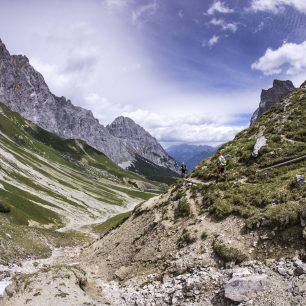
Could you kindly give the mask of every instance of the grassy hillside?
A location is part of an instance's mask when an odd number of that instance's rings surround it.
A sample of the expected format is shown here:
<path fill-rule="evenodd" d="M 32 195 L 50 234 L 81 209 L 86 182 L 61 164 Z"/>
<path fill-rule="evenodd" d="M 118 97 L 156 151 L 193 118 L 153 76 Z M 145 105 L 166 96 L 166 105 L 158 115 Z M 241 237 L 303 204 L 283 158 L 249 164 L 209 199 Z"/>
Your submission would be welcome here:
<path fill-rule="evenodd" d="M 167 192 L 136 207 L 130 217 L 124 215 L 98 228 L 104 234 L 103 238 L 87 250 L 88 260 L 106 270 L 105 275 L 117 275 L 118 267 L 124 266 L 124 279 L 155 273 L 159 275 L 169 274 L 176 275 L 189 272 L 208 265 L 222 265 L 227 262 L 238 263 L 250 259 L 284 258 L 298 255 L 302 258 L 306 258 L 305 248 L 306 242 L 305 230 L 300 220 L 306 220 L 306 181 L 296 182 L 296 174 L 306 174 L 306 161 L 302 160 L 275 168 L 266 168 L 294 158 L 306 155 L 306 89 L 299 89 L 286 98 L 277 109 L 272 109 L 263 116 L 257 124 L 239 133 L 234 140 L 226 144 L 221 148 L 227 156 L 228 163 L 225 176 L 216 181 L 216 161 L 218 154 L 200 164 L 187 180 L 178 180 Z M 262 136 L 267 137 L 267 144 L 261 148 L 257 157 L 252 157 L 252 152 L 257 139 Z M 106 264 L 102 260 L 112 257 Z"/>
<path fill-rule="evenodd" d="M 220 219 L 232 214 L 237 214 L 245 218 L 247 227 L 252 228 L 262 226 L 272 228 L 284 228 L 290 225 L 296 225 L 300 223 L 300 217 L 306 217 L 306 184 L 302 182 L 296 183 L 296 175 L 301 174 L 306 175 L 306 160 L 264 170 L 264 169 L 306 154 L 306 89 L 299 89 L 283 100 L 279 107 L 271 109 L 261 117 L 257 124 L 239 133 L 234 140 L 224 145 L 218 152 L 223 151 L 228 157 L 228 164 L 225 177 L 219 183 L 215 183 L 216 169 L 215 163 L 218 153 L 210 160 L 202 162 L 197 168 L 192 176 L 213 184 L 206 188 L 199 190 L 195 188 L 194 192 L 200 192 L 203 197 L 202 210 L 208 210 Z M 252 157 L 252 151 L 257 140 L 261 136 L 266 136 L 267 144 L 261 148 L 257 157 Z"/>
<path fill-rule="evenodd" d="M 58 245 L 66 245 L 69 240 L 73 243 L 78 243 L 80 239 L 84 239 L 75 230 L 92 223 L 97 224 L 118 213 L 128 210 L 144 199 L 151 198 L 154 194 L 151 190 L 158 192 L 160 186 L 152 183 L 140 176 L 120 168 L 104 155 L 80 140 L 65 140 L 36 126 L 31 122 L 26 120 L 16 113 L 11 112 L 6 106 L 0 103 L 0 215 L 2 246 L 6 251 L 1 251 L 0 262 L 8 260 L 13 253 L 23 255 L 48 253 L 51 249 L 45 244 Z M 27 239 L 23 240 L 23 232 L 27 234 Z M 55 232 L 61 227 L 64 233 Z M 20 252 L 15 251 L 20 248 Z"/>

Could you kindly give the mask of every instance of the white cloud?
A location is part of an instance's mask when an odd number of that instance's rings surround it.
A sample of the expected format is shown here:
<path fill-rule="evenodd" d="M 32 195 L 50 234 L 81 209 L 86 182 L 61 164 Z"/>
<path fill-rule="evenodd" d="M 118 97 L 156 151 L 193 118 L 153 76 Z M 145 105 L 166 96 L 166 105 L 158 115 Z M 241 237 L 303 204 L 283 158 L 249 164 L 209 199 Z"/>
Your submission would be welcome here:
<path fill-rule="evenodd" d="M 259 11 L 270 11 L 274 13 L 278 13 L 283 11 L 284 10 L 286 6 L 290 6 L 301 12 L 306 14 L 306 1 L 304 0 L 252 0 L 249 10 L 256 12 Z"/>
<path fill-rule="evenodd" d="M 132 23 L 135 25 L 140 25 L 146 22 L 147 22 L 150 17 L 154 16 L 157 11 L 158 7 L 156 0 L 155 2 L 144 5 L 142 5 L 133 10 L 132 15 Z"/>
<path fill-rule="evenodd" d="M 251 68 L 262 71 L 265 75 L 280 74 L 285 70 L 286 75 L 295 75 L 299 74 L 304 73 L 306 74 L 306 42 L 305 40 L 302 44 L 289 43 L 285 42 L 281 47 L 275 50 L 267 49 L 264 55 L 251 65 Z M 285 66 L 287 68 L 282 68 Z"/>
<path fill-rule="evenodd" d="M 226 142 L 234 137 L 236 133 L 242 130 L 246 126 L 232 126 L 221 121 L 226 121 L 226 116 L 221 115 L 217 116 L 215 114 L 209 113 L 182 115 L 176 116 L 169 114 L 162 115 L 152 112 L 153 113 L 140 109 L 133 112 L 127 112 L 123 114 L 129 117 L 142 126 L 145 126 L 149 132 L 161 142 L 169 144 L 170 143 L 209 143 L 213 144 Z"/>
<path fill-rule="evenodd" d="M 225 30 L 229 30 L 233 32 L 236 32 L 238 28 L 237 24 L 233 23 L 226 23 L 225 20 L 221 19 L 213 18 L 210 22 L 210 24 L 217 26 L 220 26 L 225 32 Z"/>
<path fill-rule="evenodd" d="M 213 35 L 208 41 L 208 43 L 207 43 L 209 47 L 211 47 L 216 44 L 218 43 L 220 37 L 216 35 Z"/>
<path fill-rule="evenodd" d="M 223 2 L 219 1 L 215 1 L 210 7 L 207 12 L 207 14 L 212 15 L 216 12 L 225 14 L 228 13 L 233 13 L 234 11 L 234 9 L 232 9 L 226 6 Z"/>
<path fill-rule="evenodd" d="M 262 20 L 256 27 L 254 30 L 254 33 L 258 33 L 258 32 L 262 31 L 265 25 L 265 24 Z"/>

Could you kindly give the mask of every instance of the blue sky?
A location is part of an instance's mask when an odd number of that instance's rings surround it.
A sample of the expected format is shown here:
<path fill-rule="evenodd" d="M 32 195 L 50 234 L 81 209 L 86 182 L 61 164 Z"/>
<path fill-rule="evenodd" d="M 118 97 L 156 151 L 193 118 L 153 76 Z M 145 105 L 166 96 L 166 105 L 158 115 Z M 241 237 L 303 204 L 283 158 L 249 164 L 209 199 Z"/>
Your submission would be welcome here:
<path fill-rule="evenodd" d="M 41 1 L 1 0 L 0 37 L 12 54 L 26 54 L 36 69 L 42 73 L 50 88 L 56 95 L 68 97 L 75 104 L 90 109 L 102 124 L 109 124 L 116 116 L 123 115 L 129 116 L 149 131 L 165 145 L 184 142 L 199 144 L 218 144 L 233 138 L 236 133 L 247 126 L 252 113 L 258 105 L 261 89 L 270 87 L 274 79 L 291 79 L 297 87 L 306 77 L 306 0 L 230 0 L 226 1 L 208 0 L 91 0 Z"/>

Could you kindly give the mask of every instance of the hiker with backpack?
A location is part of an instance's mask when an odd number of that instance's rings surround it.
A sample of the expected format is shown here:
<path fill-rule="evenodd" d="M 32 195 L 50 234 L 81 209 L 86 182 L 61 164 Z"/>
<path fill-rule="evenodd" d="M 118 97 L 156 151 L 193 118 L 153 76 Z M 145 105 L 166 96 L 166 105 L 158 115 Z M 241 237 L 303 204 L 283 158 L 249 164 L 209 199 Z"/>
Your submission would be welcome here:
<path fill-rule="evenodd" d="M 220 177 L 226 175 L 224 174 L 225 172 L 225 168 L 227 164 L 226 158 L 224 157 L 224 153 L 225 152 L 221 151 L 217 159 L 217 174 L 216 181 L 217 183 Z"/>
<path fill-rule="evenodd" d="M 184 178 L 187 172 L 187 168 L 185 163 L 183 162 L 181 166 L 181 174 L 182 178 Z"/>

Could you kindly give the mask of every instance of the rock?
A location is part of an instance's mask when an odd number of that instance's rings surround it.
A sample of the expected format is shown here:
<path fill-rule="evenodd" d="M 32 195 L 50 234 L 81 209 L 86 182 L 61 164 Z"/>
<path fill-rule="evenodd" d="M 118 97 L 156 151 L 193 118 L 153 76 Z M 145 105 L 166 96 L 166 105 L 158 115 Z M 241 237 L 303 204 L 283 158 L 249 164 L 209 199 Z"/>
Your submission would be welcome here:
<path fill-rule="evenodd" d="M 225 297 L 233 301 L 238 302 L 244 302 L 256 297 L 258 292 L 264 291 L 267 278 L 267 275 L 250 275 L 252 276 L 240 277 L 234 277 L 229 281 L 225 285 L 224 290 L 225 288 Z"/>
<path fill-rule="evenodd" d="M 273 83 L 273 87 L 267 90 L 262 90 L 260 102 L 258 109 L 254 112 L 253 116 L 252 116 L 250 125 L 254 125 L 256 123 L 263 113 L 270 109 L 271 107 L 276 105 L 280 102 L 282 98 L 286 96 L 290 93 L 295 90 L 295 88 L 292 82 L 288 80 L 286 81 L 274 80 Z"/>
<path fill-rule="evenodd" d="M 306 81 L 305 81 L 301 84 L 300 88 L 306 88 Z"/>
<path fill-rule="evenodd" d="M 257 138 L 255 145 L 253 149 L 252 155 L 253 157 L 257 157 L 260 149 L 264 146 L 265 146 L 267 142 L 267 138 L 266 140 L 265 136 L 260 136 L 262 137 Z"/>
<path fill-rule="evenodd" d="M 285 268 L 279 267 L 278 267 L 277 271 L 279 271 L 277 272 L 283 276 L 285 276 L 287 274 L 287 270 Z"/>
<path fill-rule="evenodd" d="M 301 174 L 297 174 L 296 177 L 296 181 L 297 183 L 302 182 L 305 180 L 305 176 Z"/>
<path fill-rule="evenodd" d="M 301 216 L 300 215 L 300 220 L 302 228 L 303 226 L 304 228 L 306 224 L 306 220 Z"/>
<path fill-rule="evenodd" d="M 299 275 L 306 274 L 306 264 L 304 263 L 300 260 L 296 260 L 294 263 L 296 267 L 295 271 L 294 271 L 296 275 Z"/>
<path fill-rule="evenodd" d="M 128 274 L 129 274 L 130 270 L 128 267 L 122 266 L 117 270 L 115 272 L 115 276 L 121 281 L 125 279 Z"/>
<path fill-rule="evenodd" d="M 174 159 L 170 157 L 156 140 L 147 132 L 129 118 L 119 117 L 107 128 L 100 124 L 91 111 L 76 106 L 64 97 L 58 97 L 51 93 L 42 75 L 33 68 L 26 57 L 21 55 L 10 55 L 2 41 L 0 39 L 0 101 L 7 105 L 10 109 L 20 114 L 27 119 L 32 121 L 42 128 L 47 130 L 67 139 L 79 139 L 84 141 L 99 151 L 102 152 L 115 162 L 121 164 L 129 165 L 138 155 L 158 165 L 179 173 L 179 166 Z"/>

